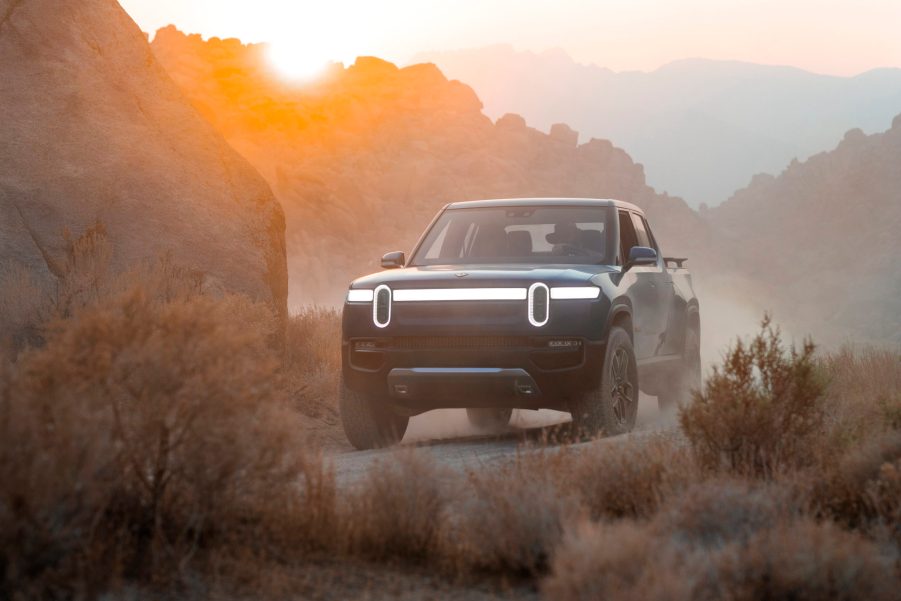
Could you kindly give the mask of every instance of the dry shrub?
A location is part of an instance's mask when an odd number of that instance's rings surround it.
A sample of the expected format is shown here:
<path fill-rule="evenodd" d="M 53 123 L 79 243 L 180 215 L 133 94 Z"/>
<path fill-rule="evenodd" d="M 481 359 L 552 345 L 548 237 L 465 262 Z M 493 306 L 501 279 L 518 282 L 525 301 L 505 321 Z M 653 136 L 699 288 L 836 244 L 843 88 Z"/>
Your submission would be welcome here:
<path fill-rule="evenodd" d="M 698 596 L 699 581 L 705 580 L 706 572 L 712 570 L 710 555 L 688 547 L 680 547 L 663 538 L 659 538 L 649 525 L 629 520 L 622 520 L 614 523 L 596 523 L 582 522 L 568 530 L 563 542 L 556 552 L 551 573 L 542 583 L 542 590 L 547 598 L 556 601 L 594 601 L 598 600 L 659 601 L 679 600 L 692 601 L 703 597 Z"/>
<path fill-rule="evenodd" d="M 298 410 L 313 418 L 336 418 L 336 397 L 341 369 L 341 316 L 337 310 L 318 307 L 312 307 L 290 317 L 287 325 L 285 358 L 284 362 L 287 381 L 292 397 L 296 399 Z"/>
<path fill-rule="evenodd" d="M 355 489 L 350 491 L 341 515 L 348 551 L 375 557 L 397 557 L 420 561 L 433 553 L 436 547 L 441 524 L 455 484 L 453 476 L 423 457 L 412 452 L 396 452 L 388 462 L 379 463 Z M 336 546 L 342 546 L 340 539 Z"/>
<path fill-rule="evenodd" d="M 4 484 L 0 504 L 4 591 L 22 591 L 36 585 L 49 592 L 104 586 L 119 572 L 130 578 L 164 580 L 178 575 L 198 550 L 207 548 L 223 533 L 253 521 L 261 498 L 274 502 L 294 493 L 300 467 L 291 448 L 296 425 L 290 414 L 274 404 L 272 390 L 277 363 L 267 343 L 268 310 L 237 296 L 216 300 L 201 296 L 170 302 L 153 301 L 140 285 L 119 297 L 80 308 L 72 318 L 56 322 L 48 329 L 46 346 L 23 353 L 5 375 L 0 410 L 0 468 Z"/>
<path fill-rule="evenodd" d="M 642 524 L 627 520 L 609 524 L 581 524 L 568 533 L 556 554 L 552 572 L 545 580 L 542 587 L 548 598 L 563 601 L 585 601 L 598 599 L 635 601 L 649 599 L 697 601 L 725 599 L 748 601 L 762 599 L 794 601 L 843 600 L 886 600 L 896 598 L 900 581 L 894 565 L 898 557 L 856 533 L 844 531 L 829 523 L 819 524 L 807 518 L 778 524 L 759 531 L 744 542 L 732 542 L 721 547 L 704 548 L 667 535 L 653 524 Z"/>
<path fill-rule="evenodd" d="M 889 350 L 869 347 L 854 349 L 846 345 L 837 352 L 826 355 L 820 362 L 829 379 L 825 397 L 828 410 L 829 446 L 823 450 L 832 454 L 823 458 L 824 463 L 831 463 L 845 454 L 848 449 L 871 437 L 874 433 L 887 429 L 901 429 L 901 354 Z"/>
<path fill-rule="evenodd" d="M 809 519 L 802 519 L 784 526 L 759 533 L 744 546 L 739 546 L 723 552 L 719 562 L 718 579 L 720 587 L 728 598 L 738 601 L 752 601 L 760 599 L 803 601 L 854 600 L 869 601 L 896 600 L 901 581 L 894 564 L 898 559 L 859 534 L 843 530 L 830 523 L 817 523 Z"/>
<path fill-rule="evenodd" d="M 557 472 L 566 488 L 575 492 L 593 519 L 646 518 L 654 514 L 665 497 L 680 489 L 687 483 L 699 477 L 689 452 L 683 445 L 665 437 L 656 437 L 649 440 L 645 439 L 593 446 L 572 454 L 570 463 Z"/>
<path fill-rule="evenodd" d="M 779 330 L 771 325 L 769 317 L 764 317 L 760 331 L 747 345 L 739 341 L 727 351 L 722 367 L 714 367 L 702 390 L 694 393 L 692 402 L 679 410 L 680 423 L 700 465 L 708 469 L 725 469 L 739 474 L 759 476 L 770 476 L 780 469 L 802 466 L 811 463 L 817 435 L 821 433 L 824 416 L 823 379 L 816 368 L 813 343 L 807 340 L 799 352 L 793 345 L 789 350 L 784 347 Z"/>
<path fill-rule="evenodd" d="M 863 444 L 834 465 L 822 467 L 823 472 L 819 473 L 810 493 L 813 507 L 816 512 L 849 527 L 885 526 L 891 528 L 896 539 L 901 543 L 901 432 L 891 430 Z"/>
<path fill-rule="evenodd" d="M 735 542 L 744 543 L 758 532 L 775 527 L 800 514 L 801 508 L 793 496 L 794 492 L 790 486 L 774 483 L 763 484 L 732 478 L 722 478 L 698 482 L 689 486 L 680 494 L 670 499 L 654 518 L 655 528 L 680 543 L 705 548 L 718 548 Z"/>
<path fill-rule="evenodd" d="M 472 471 L 469 475 L 468 486 L 447 516 L 442 539 L 443 555 L 455 570 L 511 571 L 520 574 L 534 574 L 545 570 L 554 550 L 563 536 L 563 523 L 578 511 L 577 501 L 559 489 L 552 474 L 561 466 L 561 456 L 550 457 L 539 455 L 518 458 L 514 464 L 497 470 Z"/>

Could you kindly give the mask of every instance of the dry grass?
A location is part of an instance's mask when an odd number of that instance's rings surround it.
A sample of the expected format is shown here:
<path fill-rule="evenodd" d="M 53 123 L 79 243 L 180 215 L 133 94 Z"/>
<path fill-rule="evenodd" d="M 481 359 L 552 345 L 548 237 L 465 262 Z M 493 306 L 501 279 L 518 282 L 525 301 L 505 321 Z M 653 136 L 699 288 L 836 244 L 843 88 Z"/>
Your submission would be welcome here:
<path fill-rule="evenodd" d="M 557 471 L 565 468 L 566 457 L 540 455 L 520 458 L 512 465 L 498 470 L 474 471 L 459 482 L 460 492 L 458 502 L 447 514 L 441 551 L 442 559 L 456 572 L 484 571 L 506 573 L 516 576 L 539 574 L 547 568 L 554 549 L 563 536 L 563 524 L 578 511 L 578 504 L 575 498 L 559 488 L 554 476 Z"/>
<path fill-rule="evenodd" d="M 326 419 L 337 423 L 337 393 L 340 379 L 341 361 L 341 316 L 336 310 L 317 307 L 310 307 L 290 317 L 287 326 L 284 362 L 287 389 L 300 412 L 314 419 Z"/>
<path fill-rule="evenodd" d="M 619 444 L 614 446 L 590 448 L 578 453 L 566 468 L 558 473 L 558 478 L 562 479 L 567 490 L 577 494 L 592 519 L 646 518 L 655 514 L 664 499 L 701 477 L 687 448 L 672 437 L 658 436 L 638 444 Z"/>
<path fill-rule="evenodd" d="M 449 476 L 431 462 L 411 453 L 400 453 L 373 470 L 358 488 L 351 490 L 342 507 L 343 527 L 339 531 L 346 540 L 337 544 L 338 549 L 378 558 L 402 558 L 412 561 L 420 561 L 435 554 L 441 525 L 445 518 L 445 512 L 452 499 L 453 483 Z"/>

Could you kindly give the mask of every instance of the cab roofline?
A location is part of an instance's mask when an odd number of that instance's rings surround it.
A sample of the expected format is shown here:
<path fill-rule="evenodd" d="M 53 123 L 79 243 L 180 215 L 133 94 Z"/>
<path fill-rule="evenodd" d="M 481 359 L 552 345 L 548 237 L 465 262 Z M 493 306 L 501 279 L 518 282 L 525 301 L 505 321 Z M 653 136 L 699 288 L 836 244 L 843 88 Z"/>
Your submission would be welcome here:
<path fill-rule="evenodd" d="M 603 206 L 608 207 L 613 206 L 643 213 L 642 209 L 631 203 L 615 199 L 571 198 L 513 198 L 509 199 L 493 199 L 456 202 L 447 204 L 444 208 L 450 210 L 456 209 L 479 208 L 508 207 L 535 206 L 547 207 L 562 206 Z"/>

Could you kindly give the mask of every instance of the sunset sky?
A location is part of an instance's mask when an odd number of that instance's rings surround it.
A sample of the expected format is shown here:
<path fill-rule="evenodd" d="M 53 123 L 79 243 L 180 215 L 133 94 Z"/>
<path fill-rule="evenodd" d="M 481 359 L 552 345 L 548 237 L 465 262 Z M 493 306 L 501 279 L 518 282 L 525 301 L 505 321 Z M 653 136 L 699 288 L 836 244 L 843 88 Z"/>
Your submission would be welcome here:
<path fill-rule="evenodd" d="M 403 64 L 419 51 L 447 50 L 499 43 L 512 43 L 517 49 L 539 51 L 559 46 L 579 62 L 594 63 L 616 70 L 652 70 L 675 59 L 697 57 L 789 65 L 827 74 L 850 75 L 878 67 L 901 67 L 901 0 L 477 0 L 332 0 L 316 2 L 269 0 L 119 0 L 145 32 L 172 23 L 187 32 L 223 37 L 238 37 L 247 42 L 273 42 L 283 55 L 304 55 L 303 62 L 310 65 L 330 60 L 350 62 L 358 55 L 375 55 Z"/>

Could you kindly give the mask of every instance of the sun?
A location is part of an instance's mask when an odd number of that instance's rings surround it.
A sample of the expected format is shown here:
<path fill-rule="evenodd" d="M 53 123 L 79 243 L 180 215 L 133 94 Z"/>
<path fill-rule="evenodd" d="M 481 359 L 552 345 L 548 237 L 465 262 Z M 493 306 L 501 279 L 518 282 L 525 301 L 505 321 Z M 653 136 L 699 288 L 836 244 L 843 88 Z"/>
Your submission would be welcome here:
<path fill-rule="evenodd" d="M 331 62 L 329 58 L 308 45 L 294 42 L 274 42 L 268 45 L 267 57 L 273 68 L 284 78 L 301 82 L 315 79 L 320 76 Z"/>

